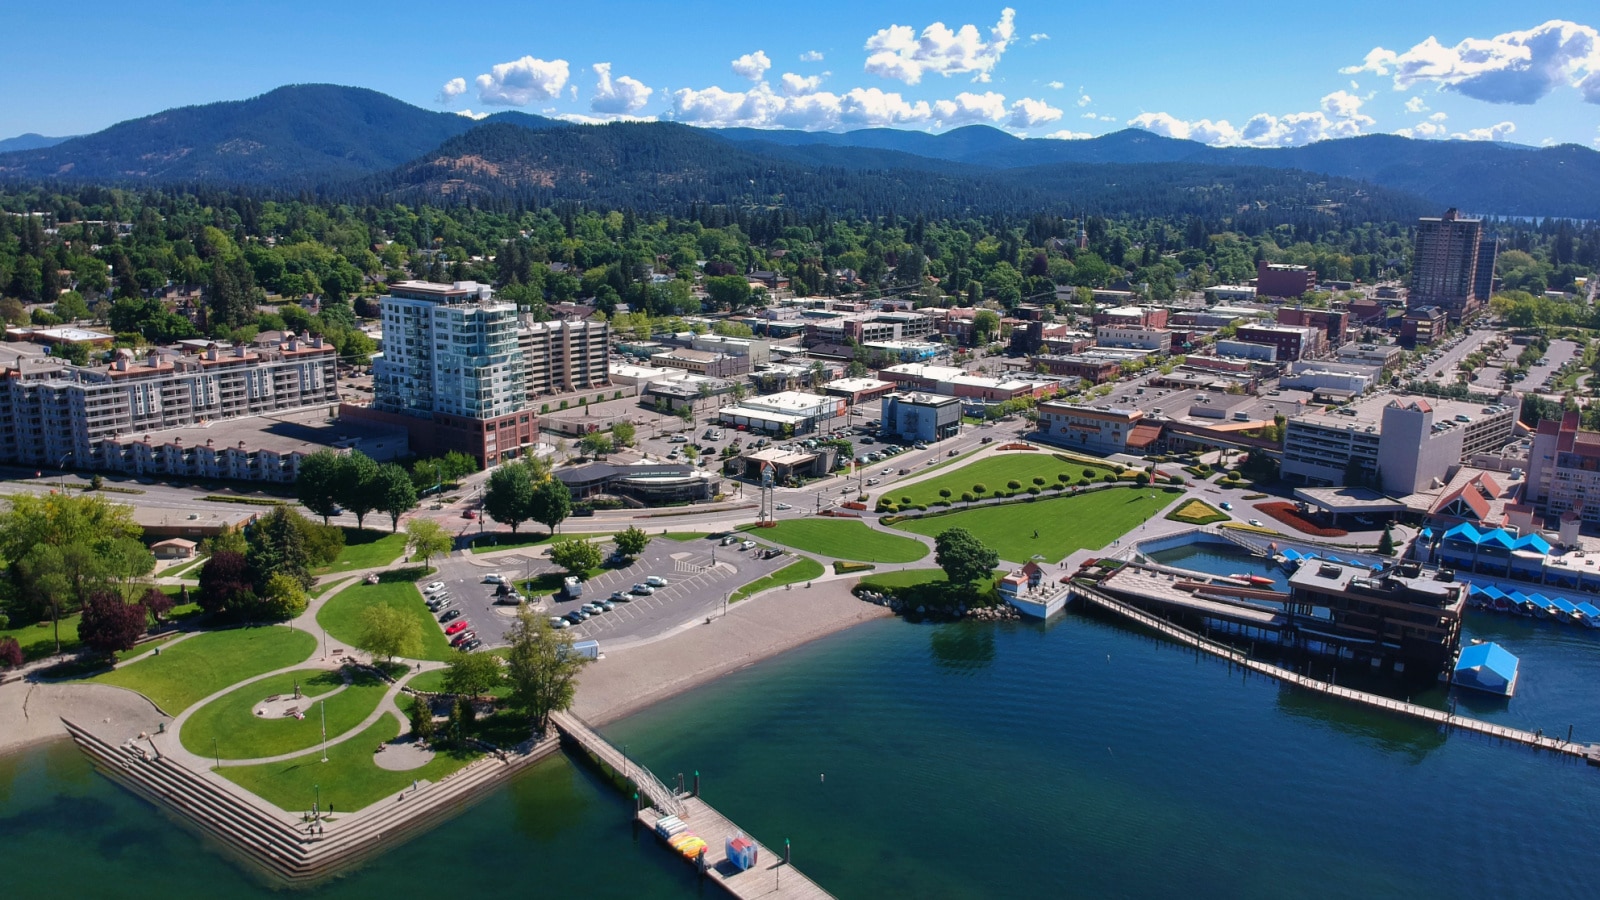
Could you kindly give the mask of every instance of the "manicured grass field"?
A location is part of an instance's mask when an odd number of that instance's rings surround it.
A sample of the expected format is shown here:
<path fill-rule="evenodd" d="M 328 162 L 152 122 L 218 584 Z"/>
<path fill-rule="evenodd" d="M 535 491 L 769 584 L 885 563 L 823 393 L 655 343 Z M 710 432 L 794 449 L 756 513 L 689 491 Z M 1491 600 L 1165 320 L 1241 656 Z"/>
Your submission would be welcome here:
<path fill-rule="evenodd" d="M 772 527 L 745 526 L 740 529 L 749 532 L 753 538 L 786 545 L 805 551 L 832 557 L 866 562 L 887 563 L 912 562 L 928 555 L 929 549 L 920 542 L 874 529 L 858 520 L 850 519 L 805 518 L 782 521 Z"/>
<path fill-rule="evenodd" d="M 965 603 L 970 606 L 992 595 L 995 582 L 994 576 L 964 587 L 951 585 L 942 569 L 909 569 L 862 576 L 860 587 L 892 594 L 913 604 L 950 605 Z"/>
<path fill-rule="evenodd" d="M 0 629 L 0 638 L 10 637 L 16 639 L 23 652 L 25 660 L 29 661 L 51 655 L 55 650 L 55 626 L 47 619 L 45 622 L 4 629 Z M 63 617 L 59 624 L 61 647 L 64 653 L 74 652 L 80 648 L 77 632 L 80 615 L 74 614 L 68 617 Z"/>
<path fill-rule="evenodd" d="M 1160 489 L 1111 488 L 1075 496 L 1017 504 L 1003 504 L 902 521 L 894 527 L 933 537 L 953 527 L 964 528 L 997 552 L 1002 560 L 1019 563 L 1029 561 L 1036 553 L 1049 562 L 1057 562 L 1078 549 L 1099 549 L 1144 522 L 1175 500 L 1175 495 Z"/>
<path fill-rule="evenodd" d="M 319 796 L 323 811 L 331 807 L 337 814 L 356 811 L 403 789 L 409 789 L 413 781 L 425 779 L 434 782 L 461 768 L 480 754 L 442 752 L 421 768 L 398 772 L 380 769 L 373 760 L 375 746 L 395 738 L 400 732 L 400 722 L 392 715 L 386 715 L 359 735 L 327 748 L 328 762 L 321 763 L 321 749 L 286 761 L 244 766 L 224 766 L 214 771 L 286 811 L 309 811 Z"/>
<path fill-rule="evenodd" d="M 1182 504 L 1167 514 L 1164 518 L 1194 525 L 1203 525 L 1226 521 L 1232 518 L 1220 510 L 1198 499 L 1193 499 Z"/>
<path fill-rule="evenodd" d="M 402 556 L 405 551 L 407 539 L 405 533 L 388 533 L 370 529 L 344 528 L 346 545 L 331 565 L 317 569 L 315 575 L 330 574 L 389 565 Z"/>
<path fill-rule="evenodd" d="M 1065 472 L 1074 484 L 1084 477 L 1084 468 L 1094 469 L 1094 480 L 1098 481 L 1101 475 L 1111 470 L 1105 467 L 1093 467 L 1075 462 L 1063 462 L 1048 452 L 1015 451 L 990 456 L 953 469 L 937 477 L 903 487 L 891 485 L 881 493 L 903 507 L 901 497 L 910 497 L 912 506 L 932 504 L 942 499 L 938 491 L 945 488 L 951 492 L 950 502 L 957 503 L 964 492 L 972 492 L 975 484 L 984 484 L 987 497 L 998 491 L 1009 491 L 1008 481 L 1017 480 L 1023 491 L 1032 486 L 1034 477 L 1045 478 L 1045 487 L 1059 483 L 1058 475 Z"/>
<path fill-rule="evenodd" d="M 163 577 L 183 577 L 196 578 L 200 567 L 204 564 L 208 557 L 200 556 L 194 559 L 162 571 L 158 574 Z"/>
<path fill-rule="evenodd" d="M 94 677 L 92 681 L 120 686 L 137 691 L 152 700 L 165 712 L 174 715 L 201 699 L 239 681 L 304 661 L 316 651 L 316 640 L 306 632 L 281 626 L 263 626 L 206 633 L 183 641 L 154 656 Z"/>
<path fill-rule="evenodd" d="M 416 585 L 409 580 L 387 580 L 375 585 L 358 583 L 332 596 L 318 612 L 317 621 L 327 632 L 330 638 L 343 642 L 346 647 L 354 647 L 361 632 L 361 617 L 364 610 L 374 605 L 383 604 L 399 610 L 419 622 L 422 649 L 418 659 L 443 661 L 454 658 L 454 653 L 435 618 L 426 606 Z"/>
<path fill-rule="evenodd" d="M 752 582 L 734 593 L 731 598 L 731 602 L 736 602 L 763 591 L 785 585 L 815 580 L 825 573 L 824 567 L 816 561 L 806 557 L 802 557 L 795 562 L 769 575 Z"/>
<path fill-rule="evenodd" d="M 305 669 L 270 677 L 244 686 L 200 708 L 184 723 L 180 736 L 183 746 L 193 753 L 207 757 L 218 755 L 225 759 L 246 759 L 275 756 L 314 747 L 322 740 L 322 708 L 314 698 L 328 694 L 344 683 L 340 672 L 315 669 Z M 361 672 L 350 686 L 326 698 L 326 735 L 333 740 L 360 724 L 377 706 L 389 686 L 372 675 Z M 271 695 L 291 695 L 297 683 L 306 702 L 299 705 L 305 718 L 281 717 L 268 719 L 253 715 L 255 705 Z"/>
<path fill-rule="evenodd" d="M 439 693 L 445 691 L 444 680 L 447 669 L 439 669 L 421 673 L 407 682 L 407 686 L 420 691 Z M 511 693 L 511 686 L 507 684 L 501 684 L 490 691 L 487 695 L 502 699 L 508 698 Z M 402 708 L 407 708 L 405 704 L 410 701 L 401 701 Z"/>
<path fill-rule="evenodd" d="M 657 535 L 653 536 L 681 542 L 688 542 L 703 539 L 707 537 L 710 532 L 670 532 L 663 535 Z"/>

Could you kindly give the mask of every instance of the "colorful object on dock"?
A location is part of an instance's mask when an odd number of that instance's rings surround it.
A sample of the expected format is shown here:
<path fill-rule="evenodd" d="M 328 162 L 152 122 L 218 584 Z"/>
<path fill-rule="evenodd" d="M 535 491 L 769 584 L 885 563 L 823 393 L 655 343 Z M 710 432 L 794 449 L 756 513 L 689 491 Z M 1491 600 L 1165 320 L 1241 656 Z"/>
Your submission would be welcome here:
<path fill-rule="evenodd" d="M 728 839 L 726 843 L 726 855 L 728 860 L 738 869 L 742 871 L 753 868 L 758 862 L 758 852 L 757 845 L 748 838 L 740 835 Z"/>
<path fill-rule="evenodd" d="M 1487 642 L 1464 647 L 1460 653 L 1454 671 L 1454 681 L 1456 685 L 1511 698 L 1515 690 L 1519 666 L 1519 659 L 1496 643 Z"/>

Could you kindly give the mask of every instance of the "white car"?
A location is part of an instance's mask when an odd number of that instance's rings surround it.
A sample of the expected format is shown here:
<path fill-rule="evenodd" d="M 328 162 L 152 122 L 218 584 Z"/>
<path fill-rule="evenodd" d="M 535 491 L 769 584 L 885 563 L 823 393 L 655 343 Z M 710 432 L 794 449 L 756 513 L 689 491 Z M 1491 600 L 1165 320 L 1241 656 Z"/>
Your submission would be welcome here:
<path fill-rule="evenodd" d="M 482 583 L 493 584 L 498 584 L 503 583 L 504 579 L 500 574 L 494 573 L 490 573 L 483 576 Z"/>
<path fill-rule="evenodd" d="M 1250 519 L 1248 523 L 1252 526 L 1259 527 L 1264 527 L 1263 523 L 1258 519 Z"/>
<path fill-rule="evenodd" d="M 653 587 L 664 587 L 670 584 L 668 580 L 659 576 L 652 575 L 645 578 L 645 583 Z"/>
<path fill-rule="evenodd" d="M 784 511 L 789 510 L 793 508 L 790 504 L 784 503 L 776 503 L 776 509 L 780 511 Z"/>
<path fill-rule="evenodd" d="M 746 540 L 739 544 L 740 550 L 747 551 L 755 549 L 757 545 L 755 541 L 751 540 Z"/>
<path fill-rule="evenodd" d="M 557 617 L 551 617 L 548 622 L 552 628 L 557 630 L 567 628 L 570 624 L 565 618 Z"/>
<path fill-rule="evenodd" d="M 443 582 L 436 581 L 426 585 L 423 589 L 425 593 L 431 594 L 441 590 L 446 586 Z"/>

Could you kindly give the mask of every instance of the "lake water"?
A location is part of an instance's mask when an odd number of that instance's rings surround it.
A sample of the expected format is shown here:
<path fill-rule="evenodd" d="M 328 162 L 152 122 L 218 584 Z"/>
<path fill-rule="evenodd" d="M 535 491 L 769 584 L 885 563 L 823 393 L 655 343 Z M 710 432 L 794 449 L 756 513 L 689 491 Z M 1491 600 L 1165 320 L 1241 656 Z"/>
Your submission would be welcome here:
<path fill-rule="evenodd" d="M 894 619 L 872 622 L 745 670 L 609 727 L 606 733 L 664 778 L 700 771 L 706 798 L 771 846 L 792 840 L 796 864 L 839 897 L 1173 896 L 1198 897 L 1589 897 L 1600 804 L 1600 770 L 1296 693 L 1108 622 L 1069 614 L 1052 623 L 911 625 Z M 312 894 L 330 897 L 394 897 L 436 892 L 655 897 L 700 895 L 686 866 L 627 825 L 628 802 L 584 768 L 558 758 L 538 767 L 456 819 Z M 161 815 L 96 775 L 74 748 L 57 744 L 0 760 L 0 842 L 11 859 L 47 862 L 7 866 L 7 897 L 122 895 L 173 898 L 265 895 L 269 891 L 175 826 L 149 827 Z M 1471 631 L 1502 640 L 1523 658 L 1525 685 L 1511 702 L 1486 701 L 1483 716 L 1553 729 L 1571 719 L 1578 739 L 1600 740 L 1600 640 L 1576 628 L 1487 616 L 1470 620 Z"/>

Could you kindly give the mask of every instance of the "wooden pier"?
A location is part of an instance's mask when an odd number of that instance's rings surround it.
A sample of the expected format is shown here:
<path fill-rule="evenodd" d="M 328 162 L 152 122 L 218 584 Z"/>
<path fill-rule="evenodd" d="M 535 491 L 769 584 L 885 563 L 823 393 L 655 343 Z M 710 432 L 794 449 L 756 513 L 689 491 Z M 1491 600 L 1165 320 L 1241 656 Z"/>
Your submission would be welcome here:
<path fill-rule="evenodd" d="M 696 795 L 680 793 L 664 784 L 647 768 L 627 758 L 620 750 L 571 713 L 554 713 L 550 720 L 565 740 L 636 786 L 643 807 L 635 813 L 638 823 L 653 834 L 657 819 L 675 815 L 708 844 L 705 853 L 705 877 L 737 898 L 792 898 L 796 900 L 831 900 L 831 895 L 792 865 L 785 864 L 782 853 L 775 853 Z M 759 862 L 749 870 L 739 871 L 726 858 L 726 839 L 741 835 L 757 843 Z"/>
<path fill-rule="evenodd" d="M 1213 640 L 1159 618 L 1129 604 L 1081 584 L 1074 583 L 1071 587 L 1073 595 L 1094 606 L 1135 622 L 1181 643 L 1224 659 L 1247 670 L 1262 674 L 1310 691 L 1455 729 L 1472 732 L 1583 760 L 1594 766 L 1600 766 L 1600 745 L 1571 742 L 1542 734 L 1503 726 L 1477 719 L 1331 684 L 1251 657 L 1230 645 Z"/>

